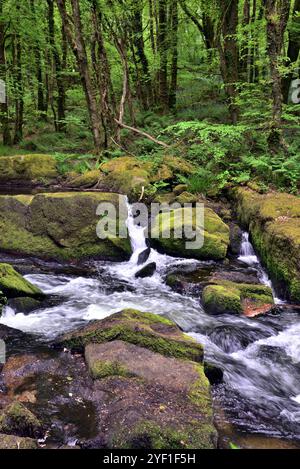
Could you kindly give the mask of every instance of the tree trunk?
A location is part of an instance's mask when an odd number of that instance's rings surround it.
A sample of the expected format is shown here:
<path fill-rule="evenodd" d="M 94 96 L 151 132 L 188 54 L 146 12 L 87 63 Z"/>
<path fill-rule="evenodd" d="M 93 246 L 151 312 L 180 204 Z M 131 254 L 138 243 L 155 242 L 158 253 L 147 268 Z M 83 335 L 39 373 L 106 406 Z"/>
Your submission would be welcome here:
<path fill-rule="evenodd" d="M 54 10 L 54 0 L 47 0 L 48 4 L 48 14 L 49 36 L 49 40 L 51 47 L 53 59 L 54 66 L 55 76 L 57 87 L 57 106 L 56 121 L 55 126 L 58 132 L 66 132 L 65 113 L 65 103 L 66 99 L 64 81 L 62 75 L 63 68 L 62 64 L 56 44 L 55 35 Z"/>
<path fill-rule="evenodd" d="M 227 96 L 231 120 L 234 125 L 237 121 L 239 112 L 236 104 L 237 90 L 237 84 L 239 80 L 239 53 L 237 41 L 238 13 L 238 0 L 219 0 L 221 11 L 221 28 L 223 39 L 223 45 L 220 36 L 218 39 L 218 46 L 220 55 L 221 71 L 225 86 L 225 89 Z"/>
<path fill-rule="evenodd" d="M 6 35 L 5 33 L 6 25 L 5 21 L 3 17 L 3 10 L 4 0 L 0 0 L 0 78 L 5 84 L 6 80 L 6 64 L 5 45 Z M 0 113 L 1 111 L 0 117 L 2 126 L 3 142 L 4 145 L 11 145 L 12 143 L 9 124 L 8 113 L 8 109 L 7 94 L 5 103 L 0 103 Z"/>
<path fill-rule="evenodd" d="M 269 145 L 271 150 L 277 151 L 282 145 L 281 124 L 283 99 L 282 94 L 282 81 L 279 68 L 280 62 L 280 57 L 283 45 L 285 31 L 289 16 L 290 4 L 290 0 L 267 0 L 266 3 L 265 13 L 267 24 L 267 50 L 269 58 L 270 68 L 270 72 L 272 87 L 272 98 L 273 102 L 272 111 L 273 116 L 272 117 L 271 128 L 269 136 Z"/>
<path fill-rule="evenodd" d="M 143 108 L 146 110 L 148 109 L 150 104 L 150 100 L 151 82 L 149 72 L 149 66 L 147 57 L 145 51 L 143 32 L 143 20 L 142 15 L 143 13 L 141 4 L 139 0 L 133 0 L 133 19 L 132 23 L 133 33 L 133 41 L 138 59 L 137 63 L 138 69 L 138 74 L 140 77 L 140 82 L 141 100 Z"/>
<path fill-rule="evenodd" d="M 172 51 L 171 70 L 171 79 L 169 97 L 169 106 L 173 111 L 176 107 L 177 83 L 178 69 L 178 5 L 177 0 L 173 0 L 171 8 L 171 47 Z"/>
<path fill-rule="evenodd" d="M 34 51 L 36 71 L 37 89 L 37 109 L 44 120 L 46 120 L 47 116 L 47 106 L 48 104 L 44 96 L 44 85 L 43 76 L 42 63 L 41 52 L 38 41 L 34 40 L 35 44 L 34 45 Z M 30 0 L 30 4 L 33 18 L 37 21 L 35 7 L 35 0 Z"/>
<path fill-rule="evenodd" d="M 159 82 L 159 104 L 163 111 L 168 111 L 168 84 L 167 75 L 168 55 L 167 32 L 167 0 L 158 0 L 158 34 L 157 41 L 159 57 L 158 84 Z"/>
<path fill-rule="evenodd" d="M 293 11 L 293 16 L 289 32 L 289 42 L 288 49 L 287 53 L 288 61 L 287 65 L 292 66 L 290 65 L 295 65 L 297 61 L 299 56 L 300 46 L 300 38 L 298 32 L 292 29 L 296 26 L 298 31 L 300 27 L 300 21 L 299 16 L 296 15 L 297 12 L 300 13 L 300 0 L 295 0 Z M 289 97 L 289 92 L 291 84 L 295 71 L 296 70 L 291 70 L 291 72 L 283 78 L 282 83 L 282 89 L 283 99 L 285 103 L 288 103 Z"/>
<path fill-rule="evenodd" d="M 101 120 L 95 93 L 92 85 L 92 81 L 88 63 L 85 43 L 82 30 L 80 6 L 79 5 L 79 0 L 71 0 L 72 8 L 72 17 L 74 24 L 74 33 L 72 27 L 66 8 L 66 0 L 56 0 L 64 26 L 67 37 L 76 59 L 82 83 L 86 98 L 87 106 L 90 118 L 95 148 L 98 153 L 102 147 L 101 126 Z"/>
<path fill-rule="evenodd" d="M 23 85 L 22 66 L 22 62 L 21 58 L 22 56 L 21 39 L 19 34 L 16 34 L 14 44 L 14 67 L 15 89 L 15 112 L 16 114 L 15 119 L 14 144 L 17 144 L 21 142 L 23 137 L 23 129 L 24 107 Z"/>

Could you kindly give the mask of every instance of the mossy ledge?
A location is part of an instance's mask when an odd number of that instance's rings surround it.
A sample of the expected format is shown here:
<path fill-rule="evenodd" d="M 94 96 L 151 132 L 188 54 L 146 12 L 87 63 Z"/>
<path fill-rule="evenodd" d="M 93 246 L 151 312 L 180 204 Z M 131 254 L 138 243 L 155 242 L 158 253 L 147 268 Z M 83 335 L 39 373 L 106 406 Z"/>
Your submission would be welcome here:
<path fill-rule="evenodd" d="M 203 362 L 203 347 L 184 334 L 175 324 L 167 319 L 155 314 L 149 313 L 144 313 L 136 310 L 128 309 L 107 318 L 101 321 L 95 321 L 73 333 L 67 334 L 59 339 L 57 343 L 72 350 L 83 351 L 86 344 L 93 343 L 102 343 L 115 340 L 119 340 L 143 347 L 166 356 L 195 361 L 198 362 Z"/>
<path fill-rule="evenodd" d="M 237 214 L 240 222 L 244 227 L 250 231 L 252 242 L 262 261 L 266 267 L 275 285 L 279 290 L 282 297 L 298 303 L 300 302 L 300 273 L 299 269 L 300 261 L 300 198 L 292 195 L 281 193 L 270 193 L 263 195 L 257 193 L 247 188 L 238 188 L 233 191 Z"/>

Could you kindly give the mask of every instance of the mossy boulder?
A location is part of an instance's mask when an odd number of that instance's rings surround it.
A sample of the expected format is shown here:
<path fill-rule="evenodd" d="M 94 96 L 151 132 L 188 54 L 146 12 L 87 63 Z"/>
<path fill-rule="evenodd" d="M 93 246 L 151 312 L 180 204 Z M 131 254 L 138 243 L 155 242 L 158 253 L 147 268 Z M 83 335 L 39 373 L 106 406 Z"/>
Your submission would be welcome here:
<path fill-rule="evenodd" d="M 191 174 L 195 171 L 195 167 L 191 163 L 183 161 L 179 158 L 169 155 L 162 157 L 160 161 L 153 161 L 126 155 L 121 157 L 115 158 L 102 164 L 100 168 L 100 177 L 97 185 L 103 190 L 116 191 L 127 195 L 134 200 L 139 198 L 144 187 L 144 194 L 150 194 L 154 195 L 156 192 L 155 183 L 163 181 L 171 184 L 174 179 L 180 174 L 187 176 Z"/>
<path fill-rule="evenodd" d="M 296 302 L 300 302 L 300 198 L 292 195 L 281 193 L 270 193 L 263 195 L 257 193 L 249 189 L 243 188 L 239 188 L 234 191 L 233 195 L 235 200 L 237 213 L 240 221 L 251 233 L 251 240 L 263 263 L 266 267 L 276 287 L 279 289 L 281 296 Z"/>
<path fill-rule="evenodd" d="M 0 250 L 24 255 L 32 255 L 48 259 L 69 260 L 77 260 L 91 257 L 105 259 L 124 260 L 130 258 L 131 248 L 126 226 L 126 220 L 128 215 L 126 201 L 124 197 L 111 193 L 96 193 L 82 192 L 74 193 L 67 193 L 38 194 L 34 196 L 0 196 Z M 117 233 L 108 231 L 106 239 L 99 239 L 96 230 L 100 217 L 95 214 L 100 203 L 110 203 L 113 209 L 111 218 L 107 217 L 107 223 L 114 227 L 116 221 Z M 118 227 L 122 228 L 125 237 L 119 235 Z"/>
<path fill-rule="evenodd" d="M 33 186 L 39 184 L 48 184 L 58 178 L 58 172 L 56 166 L 56 162 L 55 158 L 49 155 L 32 154 L 26 154 L 28 155 L 4 156 L 0 157 L 0 184 L 9 183 L 13 184 Z"/>
<path fill-rule="evenodd" d="M 198 199 L 197 195 L 189 193 L 190 192 L 185 191 L 178 195 L 175 200 L 180 204 L 182 205 L 187 204 L 192 204 L 196 203 Z"/>
<path fill-rule="evenodd" d="M 41 290 L 37 287 L 33 285 L 19 274 L 11 265 L 0 263 L 0 288 L 4 295 L 8 298 L 29 297 L 39 299 L 43 298 L 44 296 Z"/>
<path fill-rule="evenodd" d="M 205 207 L 204 214 L 204 225 L 197 217 L 196 209 L 183 208 L 179 208 L 168 212 L 160 213 L 155 219 L 152 231 L 152 241 L 158 249 L 168 254 L 183 257 L 189 257 L 206 260 L 220 260 L 225 259 L 229 243 L 229 228 L 213 210 Z M 195 241 L 196 237 L 204 237 L 204 242 L 202 246 L 198 247 L 198 243 L 195 243 L 195 248 L 188 247 L 187 242 Z M 195 233 L 194 238 L 188 239 L 185 235 L 187 229 L 189 233 Z M 180 232 L 181 237 L 177 236 Z"/>
<path fill-rule="evenodd" d="M 0 434 L 0 450 L 27 450 L 38 449 L 38 445 L 36 441 L 34 439 L 28 438 L 24 438 L 13 435 Z"/>
<path fill-rule="evenodd" d="M 101 174 L 99 170 L 90 170 L 92 171 L 88 171 L 83 174 L 74 176 L 69 178 L 66 182 L 66 186 L 72 188 L 76 189 L 79 188 L 92 188 L 92 187 L 97 185 L 101 180 Z"/>
<path fill-rule="evenodd" d="M 14 402 L 5 408 L 0 417 L 0 433 L 3 433 L 11 435 L 17 435 L 23 437 L 37 438 L 43 436 L 43 428 L 40 422 L 37 417 L 20 402 Z"/>
<path fill-rule="evenodd" d="M 217 280 L 218 283 L 209 285 L 204 288 L 202 296 L 202 303 L 205 310 L 208 314 L 241 314 L 243 313 L 248 316 L 253 316 L 267 312 L 273 307 L 274 301 L 272 291 L 269 287 L 262 285 L 236 283 L 224 280 Z"/>
<path fill-rule="evenodd" d="M 77 331 L 65 335 L 58 340 L 58 344 L 71 349 L 81 351 L 88 343 L 96 343 L 100 344 L 118 339 L 127 342 L 149 349 L 160 354 L 172 357 L 202 362 L 203 356 L 203 347 L 181 332 L 179 328 L 171 321 L 159 315 L 150 313 L 145 313 L 135 310 L 129 309 L 113 315 L 101 321 L 95 321 L 82 328 Z"/>

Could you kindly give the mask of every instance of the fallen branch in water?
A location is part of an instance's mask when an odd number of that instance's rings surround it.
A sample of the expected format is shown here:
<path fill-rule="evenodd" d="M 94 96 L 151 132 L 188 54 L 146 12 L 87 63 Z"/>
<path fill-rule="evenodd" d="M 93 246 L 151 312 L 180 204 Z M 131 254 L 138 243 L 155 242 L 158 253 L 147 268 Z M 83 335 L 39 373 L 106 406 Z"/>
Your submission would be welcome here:
<path fill-rule="evenodd" d="M 138 129 L 127 125 L 123 123 L 116 119 L 114 119 L 117 124 L 121 127 L 131 131 L 137 134 L 141 135 L 157 144 L 162 146 L 166 148 L 170 148 L 170 146 L 166 144 L 166 143 L 159 140 L 147 133 Z"/>

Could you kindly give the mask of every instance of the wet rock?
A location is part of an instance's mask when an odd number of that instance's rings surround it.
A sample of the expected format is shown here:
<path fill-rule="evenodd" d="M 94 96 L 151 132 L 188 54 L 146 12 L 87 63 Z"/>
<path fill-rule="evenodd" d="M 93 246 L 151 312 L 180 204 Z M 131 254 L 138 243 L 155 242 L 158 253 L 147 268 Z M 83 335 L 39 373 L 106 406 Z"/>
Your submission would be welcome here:
<path fill-rule="evenodd" d="M 28 438 L 23 438 L 18 436 L 12 435 L 10 435 L 0 434 L 0 449 L 3 450 L 27 450 L 38 449 L 38 445 L 36 441 L 34 439 Z"/>
<path fill-rule="evenodd" d="M 209 285 L 203 290 L 202 301 L 205 311 L 209 314 L 239 314 L 243 313 L 250 317 L 270 311 L 274 304 L 272 289 L 263 285 L 239 284 L 227 281 L 222 281 L 218 280 L 215 285 Z"/>
<path fill-rule="evenodd" d="M 40 308 L 43 303 L 33 298 L 28 297 L 24 297 L 22 298 L 14 298 L 9 300 L 8 302 L 8 306 L 12 308 L 16 313 L 19 313 L 28 314 Z"/>
<path fill-rule="evenodd" d="M 230 226 L 230 250 L 232 254 L 237 255 L 240 253 L 242 241 L 242 235 L 243 233 L 240 227 L 235 223 L 230 223 L 229 228 Z"/>
<path fill-rule="evenodd" d="M 217 385 L 222 383 L 223 381 L 223 370 L 220 368 L 210 363 L 206 362 L 204 362 L 204 371 L 205 375 L 208 379 L 211 385 Z"/>
<path fill-rule="evenodd" d="M 268 333 L 262 331 L 258 329 L 251 329 L 243 330 L 243 329 L 233 325 L 222 325 L 214 328 L 208 335 L 211 341 L 226 353 L 230 354 L 246 348 L 250 344 L 260 339 L 268 337 Z"/>
<path fill-rule="evenodd" d="M 20 402 L 14 402 L 5 408 L 2 412 L 0 416 L 0 433 L 16 435 L 23 437 L 37 438 L 43 436 L 43 429 L 41 424 L 37 417 Z"/>
<path fill-rule="evenodd" d="M 3 157 L 0 158 L 0 183 L 7 183 L 19 185 L 25 185 L 34 186 L 40 183 L 48 185 L 58 178 L 58 172 L 56 166 L 56 161 L 54 157 L 49 155 L 44 155 L 34 154 L 32 155 L 28 154 L 26 155 L 22 155 Z"/>
<path fill-rule="evenodd" d="M 177 392 L 155 383 L 144 382 L 140 379 L 115 376 L 96 381 L 95 388 L 105 392 L 105 396 L 99 404 L 99 430 L 104 439 L 106 448 L 148 449 L 195 448 L 214 448 L 216 443 L 216 434 L 212 421 L 212 413 L 211 400 L 209 395 L 207 379 L 201 375 L 194 390 L 190 393 L 182 392 Z"/>
<path fill-rule="evenodd" d="M 229 243 L 229 227 L 210 209 L 205 207 L 204 220 L 204 245 L 198 248 L 196 243 L 192 246 L 187 244 L 187 242 L 196 242 L 196 236 L 203 238 L 203 228 L 201 225 L 201 220 L 196 220 L 196 209 L 181 208 L 173 210 L 169 213 L 161 213 L 156 218 L 152 230 L 153 239 L 152 240 L 153 244 L 161 251 L 171 255 L 183 257 L 189 257 L 206 260 L 220 260 L 225 259 Z M 181 239 L 173 233 L 184 233 L 187 229 L 191 233 L 195 233 L 195 237 L 188 240 L 184 235 Z"/>
<path fill-rule="evenodd" d="M 86 258 L 110 259 L 121 260 L 129 259 L 131 252 L 130 241 L 113 233 L 105 239 L 99 239 L 96 230 L 100 218 L 95 214 L 100 203 L 110 203 L 115 207 L 117 214 L 117 224 L 123 225 L 126 234 L 127 205 L 125 199 L 118 194 L 78 192 L 79 193 L 61 193 L 14 196 L 0 196 L 0 242 L 1 248 L 9 253 L 15 253 L 55 260 L 78 260 Z M 115 213 L 112 213 L 113 225 L 115 224 Z"/>
<path fill-rule="evenodd" d="M 175 392 L 190 392 L 196 384 L 199 379 L 199 369 L 191 362 L 187 363 L 171 357 L 167 357 L 149 350 L 123 341 L 117 340 L 102 344 L 88 344 L 85 349 L 85 357 L 91 374 L 94 379 L 99 379 L 114 376 L 137 377 L 147 382 L 164 387 Z"/>
<path fill-rule="evenodd" d="M 150 313 L 144 313 L 136 310 L 128 309 L 114 315 L 101 321 L 95 321 L 82 328 L 77 331 L 64 335 L 56 341 L 56 346 L 66 347 L 72 350 L 82 351 L 87 344 L 92 343 L 103 343 L 117 339 L 143 347 L 166 356 L 190 360 L 198 362 L 202 362 L 203 356 L 203 347 L 184 334 L 173 322 L 159 315 Z"/>
<path fill-rule="evenodd" d="M 145 278 L 153 276 L 156 270 L 156 266 L 157 267 L 155 262 L 153 262 L 148 264 L 140 270 L 135 274 L 135 278 Z"/>
<path fill-rule="evenodd" d="M 259 280 L 257 271 L 254 269 L 248 269 L 232 270 L 225 269 L 227 270 L 219 270 L 213 273 L 212 274 L 208 282 L 216 283 L 224 281 L 229 281 L 234 283 L 249 284 L 261 284 L 260 280 Z"/>
<path fill-rule="evenodd" d="M 143 251 L 143 252 L 139 254 L 138 259 L 138 260 L 137 264 L 140 265 L 144 264 L 148 259 L 150 255 L 151 251 L 150 245 L 148 248 Z"/>
<path fill-rule="evenodd" d="M 13 267 L 8 264 L 0 264 L 0 288 L 7 298 L 24 297 L 28 297 L 40 299 L 44 297 L 44 295 L 40 289 L 33 285 L 19 274 Z"/>
<path fill-rule="evenodd" d="M 276 287 L 279 288 L 280 294 L 296 302 L 300 302 L 300 273 L 299 269 L 300 261 L 300 198 L 289 194 L 273 192 L 263 195 L 247 188 L 238 188 L 233 193 L 239 220 L 244 226 L 250 229 L 252 242 L 255 248 L 267 269 Z"/>

